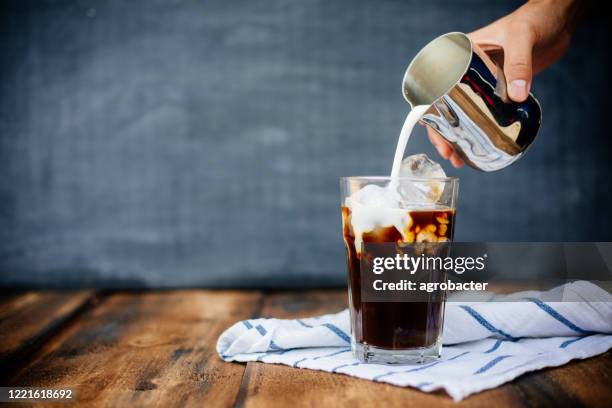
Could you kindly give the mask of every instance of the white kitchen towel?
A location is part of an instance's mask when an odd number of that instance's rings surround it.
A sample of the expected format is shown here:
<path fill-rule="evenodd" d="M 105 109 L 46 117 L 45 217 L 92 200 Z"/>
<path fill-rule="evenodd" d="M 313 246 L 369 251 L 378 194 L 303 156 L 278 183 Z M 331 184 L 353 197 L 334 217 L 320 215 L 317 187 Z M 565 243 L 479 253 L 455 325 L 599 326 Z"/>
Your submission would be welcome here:
<path fill-rule="evenodd" d="M 316 317 L 291 320 L 258 318 L 238 322 L 224 332 L 218 340 L 217 351 L 224 361 L 273 363 L 343 374 L 401 386 L 411 386 L 426 392 L 443 389 L 455 400 L 460 400 L 471 394 L 498 386 L 526 372 L 564 364 L 573 359 L 584 359 L 604 352 L 612 348 L 612 299 L 609 293 L 588 282 L 574 282 L 553 290 L 573 294 L 572 299 L 589 299 L 589 301 L 551 302 L 544 300 L 553 292 L 516 294 L 506 297 L 508 302 L 447 303 L 443 339 L 445 345 L 440 359 L 432 363 L 420 365 L 388 365 L 360 363 L 351 353 L 349 316 L 348 311 Z"/>

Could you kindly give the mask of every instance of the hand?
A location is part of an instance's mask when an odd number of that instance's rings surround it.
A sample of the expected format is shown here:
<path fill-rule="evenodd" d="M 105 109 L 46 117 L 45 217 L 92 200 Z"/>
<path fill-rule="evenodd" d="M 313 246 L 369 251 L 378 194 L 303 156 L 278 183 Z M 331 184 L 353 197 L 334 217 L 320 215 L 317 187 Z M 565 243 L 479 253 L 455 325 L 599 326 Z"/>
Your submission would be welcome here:
<path fill-rule="evenodd" d="M 568 48 L 578 12 L 577 7 L 581 0 L 531 0 L 512 13 L 470 34 L 470 38 L 485 51 L 489 52 L 502 49 L 504 57 L 503 67 L 506 78 L 509 97 L 516 102 L 521 102 L 527 99 L 532 80 L 532 76 L 558 61 Z M 459 168 L 463 166 L 464 162 L 454 150 L 435 130 L 427 127 L 428 136 L 431 142 L 443 158 L 449 160 L 454 167 Z"/>

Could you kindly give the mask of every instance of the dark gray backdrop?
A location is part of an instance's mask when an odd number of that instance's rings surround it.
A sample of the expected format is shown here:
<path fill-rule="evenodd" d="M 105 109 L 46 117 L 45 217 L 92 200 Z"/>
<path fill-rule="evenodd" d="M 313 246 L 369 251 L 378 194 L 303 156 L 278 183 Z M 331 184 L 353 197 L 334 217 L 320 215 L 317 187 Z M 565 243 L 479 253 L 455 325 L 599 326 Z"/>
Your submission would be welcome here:
<path fill-rule="evenodd" d="M 480 0 L 427 1 L 311 0 L 169 1 L 14 1 L 0 1 L 0 285 L 108 286 L 302 286 L 343 284 L 344 252 L 341 239 L 338 182 L 339 175 L 388 174 L 399 129 L 408 110 L 399 90 L 405 65 L 423 44 L 445 31 L 471 31 L 513 10 L 521 2 Z M 581 26 L 565 59 L 537 78 L 533 87 L 543 106 L 543 129 L 528 155 L 511 168 L 492 174 L 446 168 L 461 179 L 457 240 L 524 241 L 606 241 L 612 237 L 610 162 L 608 51 L 607 22 L 596 16 Z M 435 155 L 422 130 L 411 139 L 408 150 Z"/>

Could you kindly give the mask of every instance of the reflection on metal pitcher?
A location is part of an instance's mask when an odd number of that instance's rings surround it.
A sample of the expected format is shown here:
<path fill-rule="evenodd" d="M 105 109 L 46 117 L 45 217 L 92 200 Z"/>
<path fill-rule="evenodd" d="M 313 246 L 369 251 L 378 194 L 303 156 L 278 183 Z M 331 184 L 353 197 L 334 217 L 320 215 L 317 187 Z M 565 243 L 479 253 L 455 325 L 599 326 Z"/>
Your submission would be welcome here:
<path fill-rule="evenodd" d="M 422 118 L 423 122 L 439 132 L 454 148 L 466 163 L 472 167 L 484 171 L 494 171 L 506 167 L 521 157 L 535 138 L 541 123 L 541 109 L 538 101 L 532 94 L 522 103 L 511 102 L 507 97 L 503 71 L 463 33 L 449 33 L 435 39 L 419 52 L 406 71 L 403 82 L 403 95 L 413 107 L 424 104 L 432 106 Z"/>

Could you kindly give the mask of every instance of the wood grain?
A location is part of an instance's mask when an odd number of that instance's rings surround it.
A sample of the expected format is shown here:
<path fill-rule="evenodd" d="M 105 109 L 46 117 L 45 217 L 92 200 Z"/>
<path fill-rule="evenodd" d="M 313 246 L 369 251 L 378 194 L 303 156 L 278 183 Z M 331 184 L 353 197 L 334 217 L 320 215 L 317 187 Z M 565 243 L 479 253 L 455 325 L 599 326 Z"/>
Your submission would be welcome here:
<path fill-rule="evenodd" d="M 237 400 L 237 406 L 252 408 L 263 407 L 309 406 L 360 407 L 384 406 L 389 407 L 422 406 L 448 407 L 535 406 L 604 406 L 611 397 L 612 353 L 607 354 L 584 361 L 574 362 L 562 367 L 527 374 L 506 385 L 471 396 L 460 403 L 455 403 L 444 392 L 426 393 L 410 388 L 402 388 L 336 374 L 254 362 L 248 364 Z M 346 295 L 344 291 L 273 294 L 265 298 L 262 315 L 289 318 L 308 316 L 315 313 L 331 313 L 342 309 L 346 304 Z M 304 310 L 300 309 L 300 305 L 306 306 Z"/>
<path fill-rule="evenodd" d="M 35 318 L 49 315 L 66 316 L 61 327 L 44 337 L 44 344 L 37 349 L 25 348 L 29 353 L 21 366 L 4 385 L 46 387 L 74 387 L 79 406 L 130 406 L 283 407 L 290 406 L 341 407 L 402 406 L 469 407 L 607 406 L 611 398 L 612 370 L 612 353 L 550 369 L 529 373 L 501 387 L 474 395 L 456 404 L 444 392 L 431 393 L 353 378 L 349 376 L 261 363 L 238 364 L 221 362 L 214 349 L 220 332 L 238 320 L 260 316 L 286 318 L 311 316 L 339 311 L 346 306 L 346 290 L 322 290 L 266 293 L 239 291 L 184 290 L 159 292 L 124 292 L 108 294 L 89 307 L 79 309 L 78 302 L 87 302 L 89 292 L 68 294 L 29 292 L 0 298 L 0 326 L 11 330 L 0 330 L 4 340 L 1 346 L 21 344 L 18 339 L 41 337 L 33 327 Z M 41 333 L 47 333 L 50 323 L 37 325 Z M 22 328 L 12 322 L 16 320 L 32 322 Z M 62 403 L 44 405 L 63 407 Z"/>
<path fill-rule="evenodd" d="M 216 355 L 215 346 L 218 335 L 233 322 L 253 316 L 259 311 L 261 294 L 256 292 L 190 290 L 186 291 L 135 293 L 121 293 L 110 296 L 97 308 L 83 315 L 67 330 L 43 348 L 33 363 L 15 376 L 13 384 L 23 386 L 56 387 L 72 387 L 76 389 L 77 399 L 81 404 L 101 406 L 197 406 L 206 400 L 206 406 L 229 406 L 234 401 L 245 369 L 245 365 L 224 363 Z"/>
<path fill-rule="evenodd" d="M 4 367 L 3 375 L 26 354 L 33 353 L 33 349 L 60 328 L 91 301 L 93 300 L 94 291 L 81 291 L 77 292 L 27 292 L 11 295 L 3 296 L 0 302 L 0 366 Z"/>

